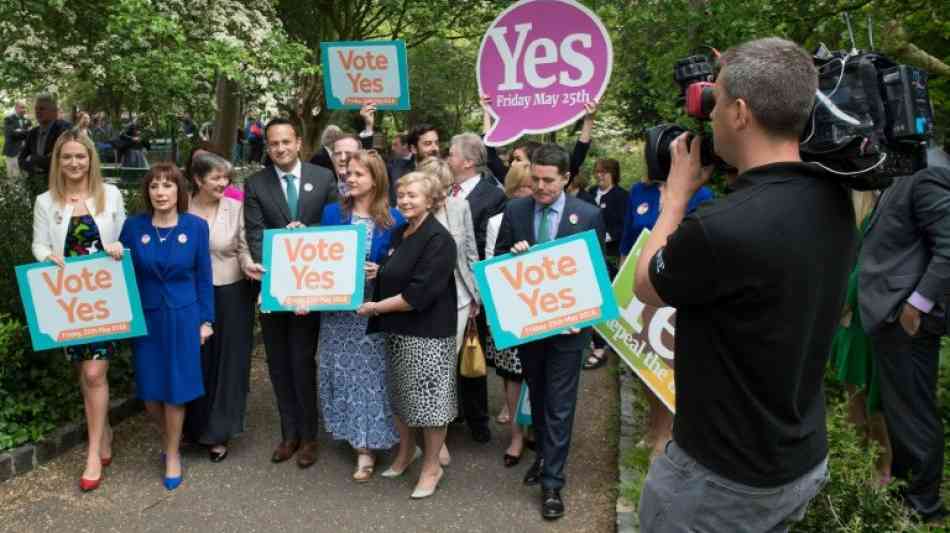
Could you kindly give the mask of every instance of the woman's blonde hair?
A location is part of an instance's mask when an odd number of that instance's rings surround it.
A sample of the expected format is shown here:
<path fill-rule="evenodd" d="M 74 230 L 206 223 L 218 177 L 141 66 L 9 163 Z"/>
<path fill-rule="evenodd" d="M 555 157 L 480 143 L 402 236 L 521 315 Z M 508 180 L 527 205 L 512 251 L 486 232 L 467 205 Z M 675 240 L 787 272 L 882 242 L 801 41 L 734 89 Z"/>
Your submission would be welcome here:
<path fill-rule="evenodd" d="M 410 185 L 418 183 L 422 186 L 423 194 L 427 196 L 432 203 L 432 207 L 428 211 L 433 212 L 441 208 L 445 201 L 446 197 L 445 191 L 442 189 L 441 184 L 435 176 L 421 171 L 414 171 L 399 178 L 396 185 L 397 191 Z"/>
<path fill-rule="evenodd" d="M 430 175 L 437 179 L 439 184 L 444 191 L 448 192 L 454 183 L 454 176 L 447 162 L 441 158 L 435 157 L 431 157 L 424 160 L 416 169 Z"/>
<path fill-rule="evenodd" d="M 89 194 L 94 199 L 96 214 L 102 213 L 105 208 L 105 191 L 100 162 L 95 146 L 89 137 L 80 133 L 76 128 L 61 134 L 54 146 L 51 156 L 51 164 L 48 185 L 53 201 L 61 205 L 65 205 L 65 180 L 62 175 L 60 163 L 60 156 L 64 145 L 69 142 L 75 142 L 83 146 L 86 150 L 89 161 L 89 166 L 87 176 Z"/>
<path fill-rule="evenodd" d="M 520 187 L 523 181 L 531 176 L 530 168 L 530 164 L 526 162 L 520 162 L 516 161 L 511 163 L 508 171 L 505 177 L 504 184 L 504 190 L 507 197 L 511 198 Z"/>
<path fill-rule="evenodd" d="M 391 228 L 395 223 L 389 208 L 389 180 L 385 163 L 375 150 L 360 150 L 351 154 L 348 165 L 355 162 L 365 167 L 369 172 L 374 182 L 373 198 L 370 205 L 370 214 L 375 225 L 383 229 Z M 341 200 L 341 206 L 344 213 L 351 213 L 355 203 L 353 198 L 348 195 Z"/>
<path fill-rule="evenodd" d="M 852 190 L 852 201 L 854 206 L 856 226 L 860 227 L 865 218 L 872 212 L 875 206 L 875 191 L 862 191 Z"/>

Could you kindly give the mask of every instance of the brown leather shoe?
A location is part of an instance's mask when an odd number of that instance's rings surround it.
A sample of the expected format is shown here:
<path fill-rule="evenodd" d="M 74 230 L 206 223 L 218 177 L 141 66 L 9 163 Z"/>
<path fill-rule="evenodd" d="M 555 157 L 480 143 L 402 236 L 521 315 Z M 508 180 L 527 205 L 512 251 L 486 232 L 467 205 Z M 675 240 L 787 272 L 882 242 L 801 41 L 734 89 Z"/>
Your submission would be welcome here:
<path fill-rule="evenodd" d="M 273 463 L 281 463 L 291 458 L 300 446 L 300 440 L 290 440 L 288 441 L 282 441 L 274 451 L 271 459 Z"/>
<path fill-rule="evenodd" d="M 297 463 L 300 468 L 306 468 L 311 466 L 316 462 L 318 449 L 318 443 L 315 439 L 311 441 L 303 441 L 300 446 L 297 456 Z"/>

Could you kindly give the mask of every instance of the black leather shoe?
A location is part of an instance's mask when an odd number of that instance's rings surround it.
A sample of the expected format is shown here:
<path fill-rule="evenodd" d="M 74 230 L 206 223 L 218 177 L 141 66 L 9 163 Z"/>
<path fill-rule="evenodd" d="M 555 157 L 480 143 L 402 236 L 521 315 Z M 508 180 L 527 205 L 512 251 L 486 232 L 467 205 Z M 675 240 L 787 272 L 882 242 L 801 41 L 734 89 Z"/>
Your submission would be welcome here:
<path fill-rule="evenodd" d="M 481 443 L 485 443 L 490 442 L 491 438 L 491 434 L 489 428 L 485 425 L 480 425 L 471 427 L 472 437 L 475 442 Z"/>
<path fill-rule="evenodd" d="M 558 489 L 544 489 L 542 493 L 542 517 L 546 520 L 555 520 L 563 517 L 565 511 L 563 502 Z"/>
<path fill-rule="evenodd" d="M 540 459 L 535 461 L 525 474 L 523 481 L 524 484 L 528 486 L 534 486 L 540 484 L 541 472 L 543 461 Z"/>
<path fill-rule="evenodd" d="M 521 456 L 515 456 L 505 453 L 503 459 L 504 465 L 507 469 L 517 465 L 520 462 Z"/>

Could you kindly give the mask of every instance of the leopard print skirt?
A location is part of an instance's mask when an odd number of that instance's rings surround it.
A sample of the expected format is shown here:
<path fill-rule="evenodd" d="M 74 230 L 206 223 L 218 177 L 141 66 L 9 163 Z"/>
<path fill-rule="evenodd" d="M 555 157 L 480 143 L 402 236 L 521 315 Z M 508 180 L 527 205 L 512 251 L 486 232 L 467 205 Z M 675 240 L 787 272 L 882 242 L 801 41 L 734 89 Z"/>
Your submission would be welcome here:
<path fill-rule="evenodd" d="M 456 376 L 458 360 L 455 337 L 429 338 L 391 334 L 387 334 L 386 341 L 390 398 L 393 413 L 410 427 L 432 427 L 445 426 L 457 416 L 457 387 Z"/>

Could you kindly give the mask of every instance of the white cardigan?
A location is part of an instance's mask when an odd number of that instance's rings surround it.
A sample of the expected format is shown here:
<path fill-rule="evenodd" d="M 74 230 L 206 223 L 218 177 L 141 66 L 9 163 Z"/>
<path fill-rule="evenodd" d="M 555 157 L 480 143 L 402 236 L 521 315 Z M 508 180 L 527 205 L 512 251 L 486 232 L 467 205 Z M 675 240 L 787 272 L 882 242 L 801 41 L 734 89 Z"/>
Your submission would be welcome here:
<path fill-rule="evenodd" d="M 73 205 L 60 206 L 55 203 L 50 192 L 47 191 L 37 197 L 34 206 L 32 251 L 36 261 L 44 261 L 52 254 L 63 255 L 68 228 L 73 210 Z M 123 197 L 119 189 L 111 184 L 104 184 L 105 194 L 105 210 L 101 213 L 95 213 L 95 198 L 89 198 L 85 201 L 87 210 L 92 214 L 99 231 L 101 244 L 109 244 L 117 241 L 126 216 Z"/>

